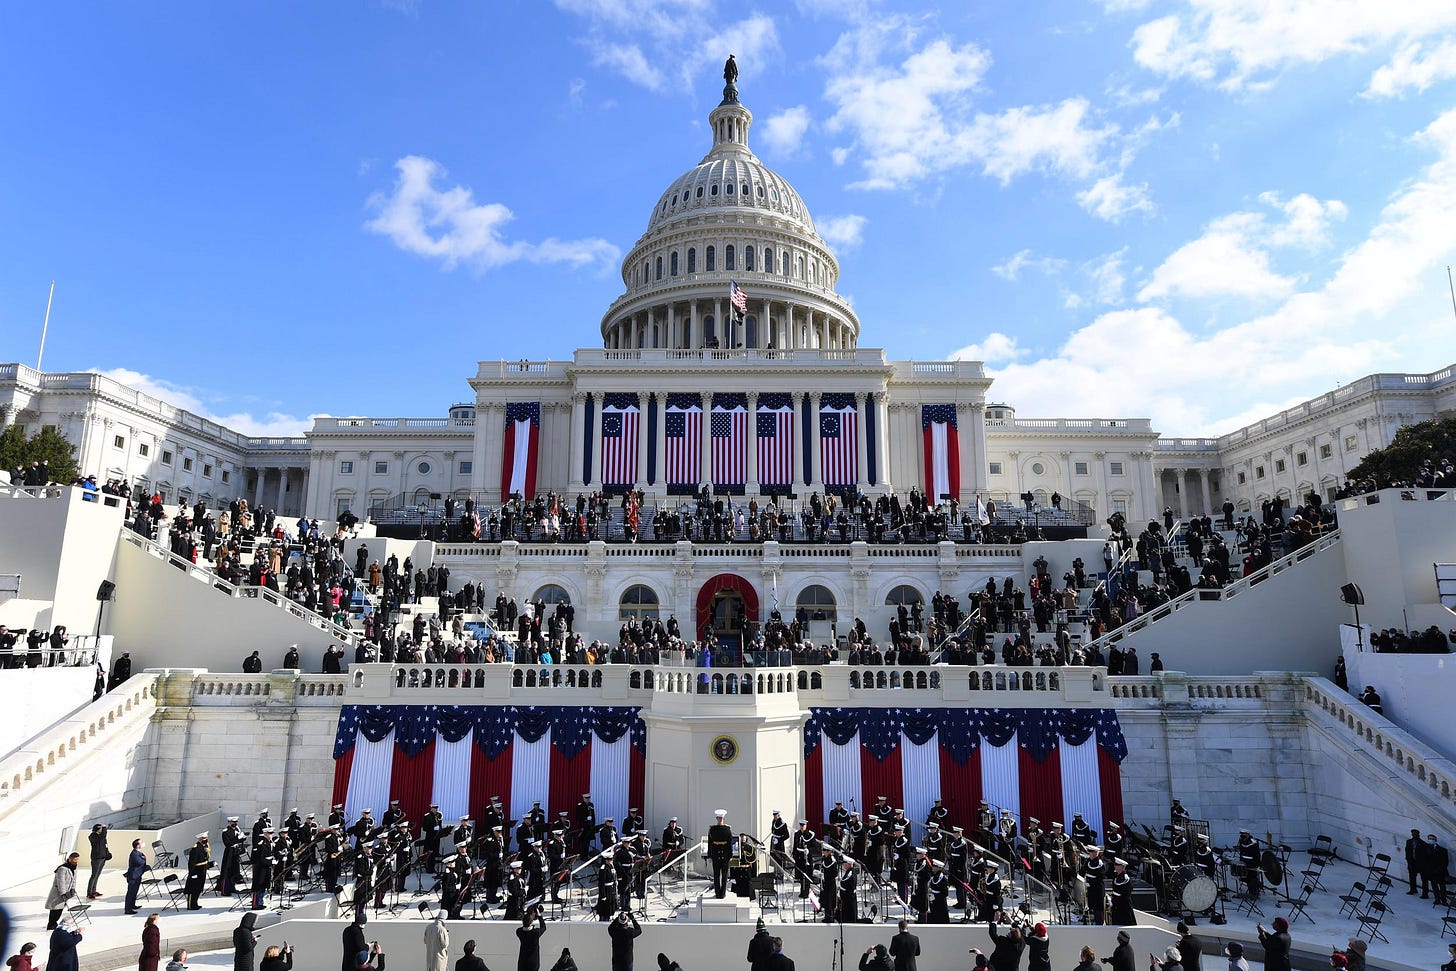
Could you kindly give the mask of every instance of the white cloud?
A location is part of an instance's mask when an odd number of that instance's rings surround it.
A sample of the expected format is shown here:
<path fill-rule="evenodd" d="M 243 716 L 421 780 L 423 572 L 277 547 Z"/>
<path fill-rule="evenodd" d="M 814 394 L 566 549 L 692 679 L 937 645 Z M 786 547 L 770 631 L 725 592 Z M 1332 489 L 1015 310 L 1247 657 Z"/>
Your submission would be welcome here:
<path fill-rule="evenodd" d="M 1077 195 L 1078 202 L 1087 211 L 1106 221 L 1117 223 L 1124 216 L 1134 211 L 1151 212 L 1154 207 L 1149 197 L 1147 184 L 1127 185 L 1122 181 L 1123 173 L 1117 173 L 1100 179 Z"/>
<path fill-rule="evenodd" d="M 1449 353 L 1453 345 L 1445 312 L 1432 312 L 1429 306 L 1445 298 L 1443 266 L 1456 256 L 1456 112 L 1453 108 L 1413 138 L 1436 158 L 1391 198 L 1362 241 L 1340 254 L 1323 284 L 1299 285 L 1267 312 L 1241 318 L 1225 327 L 1195 330 L 1164 307 L 1151 305 L 1105 312 L 1071 334 L 1053 353 L 1040 359 L 1021 358 L 992 371 L 996 398 L 1020 404 L 1023 413 L 1122 416 L 1156 416 L 1164 434 L 1215 434 L 1327 388 L 1330 374 L 1358 376 L 1399 360 L 1406 349 L 1428 360 L 1430 353 Z M 1257 246 L 1268 246 L 1271 235 L 1300 221 L 1288 212 L 1313 209 L 1294 201 L 1277 203 L 1281 219 L 1271 220 L 1261 213 L 1236 213 L 1210 224 L 1204 237 L 1230 231 Z M 1320 235 L 1308 232 L 1294 236 L 1305 241 Z M 1175 283 L 1165 275 L 1164 285 L 1171 290 Z"/>
<path fill-rule="evenodd" d="M 809 109 L 805 106 L 799 105 L 782 111 L 768 117 L 763 123 L 762 140 L 775 157 L 789 157 L 797 154 L 802 146 L 803 139 L 810 126 L 811 120 Z"/>
<path fill-rule="evenodd" d="M 1124 297 L 1123 292 L 1126 280 L 1124 269 L 1124 263 L 1127 252 L 1127 246 L 1117 251 L 1102 255 L 1082 264 L 1080 269 L 1089 279 L 1092 285 L 1091 297 L 1097 303 L 1107 305 L 1121 303 Z"/>
<path fill-rule="evenodd" d="M 1026 355 L 1026 351 L 1018 346 L 1017 338 L 998 332 L 993 332 L 986 335 L 983 341 L 965 346 L 949 354 L 951 360 L 979 361 L 987 363 L 1011 362 Z"/>
<path fill-rule="evenodd" d="M 1381 53 L 1398 44 L 1440 35 L 1456 27 L 1456 6 L 1445 0 L 1407 0 L 1386 4 L 1358 0 L 1185 0 L 1182 11 L 1142 23 L 1133 34 L 1134 59 L 1145 68 L 1169 77 L 1185 77 L 1231 89 L 1268 84 L 1279 71 L 1293 66 L 1318 63 L 1337 56 Z"/>
<path fill-rule="evenodd" d="M 1102 5 L 1107 12 L 1114 13 L 1136 12 L 1145 9 L 1151 5 L 1152 0 L 1102 0 Z"/>
<path fill-rule="evenodd" d="M 1364 94 L 1368 98 L 1384 98 L 1402 96 L 1410 90 L 1422 93 L 1437 82 L 1456 77 L 1456 40 L 1450 40 L 1428 50 L 1419 42 L 1406 45 L 1395 53 L 1390 63 L 1375 71 Z"/>
<path fill-rule="evenodd" d="M 830 245 L 842 250 L 854 249 L 862 242 L 864 228 L 868 222 L 864 216 L 855 214 L 840 216 L 833 216 L 816 220 L 816 228 L 821 238 Z"/>
<path fill-rule="evenodd" d="M 201 395 L 206 393 L 126 368 L 90 369 L 95 373 L 119 382 L 140 392 L 229 428 L 243 435 L 255 437 L 294 437 L 303 435 L 311 428 L 316 415 L 300 418 L 272 411 L 259 418 L 245 411 L 219 415 L 205 403 Z"/>
<path fill-rule="evenodd" d="M 409 155 L 395 163 L 399 176 L 391 193 L 375 193 L 368 205 L 379 214 L 365 225 L 368 230 L 389 237 L 401 250 L 440 260 L 448 269 L 464 263 L 482 270 L 520 261 L 606 267 L 616 262 L 620 254 L 616 246 L 602 239 L 562 240 L 550 238 L 538 243 L 505 240 L 501 232 L 514 215 L 501 203 L 477 203 L 470 189 L 459 185 L 443 190 L 435 186 L 436 179 L 445 176 L 444 169 L 431 159 Z"/>
<path fill-rule="evenodd" d="M 1066 261 L 1058 258 L 1038 256 L 1029 249 L 1023 249 L 1002 263 L 992 267 L 992 272 L 1010 282 L 1018 281 L 1023 270 L 1032 269 L 1047 275 L 1055 274 L 1065 266 Z"/>
<path fill-rule="evenodd" d="M 1321 201 L 1303 192 L 1286 201 L 1275 191 L 1260 194 L 1259 200 L 1285 217 L 1272 223 L 1263 212 L 1236 212 L 1212 221 L 1205 229 L 1203 235 L 1179 248 L 1163 262 L 1137 296 L 1143 301 L 1169 297 L 1207 298 L 1224 297 L 1259 300 L 1285 296 L 1293 291 L 1298 281 L 1272 270 L 1270 250 L 1278 248 L 1313 249 L 1328 243 L 1330 222 L 1345 220 L 1348 208 L 1339 200 Z"/>
<path fill-rule="evenodd" d="M 661 91 L 665 85 L 663 75 L 649 60 L 640 47 L 634 43 L 616 43 L 594 38 L 587 42 L 592 55 L 592 65 L 613 70 L 634 83 L 653 91 Z"/>

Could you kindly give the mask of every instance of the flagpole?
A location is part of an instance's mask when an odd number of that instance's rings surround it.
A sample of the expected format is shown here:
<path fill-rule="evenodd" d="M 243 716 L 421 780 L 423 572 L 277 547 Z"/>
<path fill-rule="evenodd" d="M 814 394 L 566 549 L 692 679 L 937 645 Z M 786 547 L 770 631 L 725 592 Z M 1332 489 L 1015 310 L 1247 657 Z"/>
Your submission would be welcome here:
<path fill-rule="evenodd" d="M 1451 266 L 1448 264 L 1448 287 L 1450 288 L 1451 292 L 1453 307 L 1453 315 L 1456 315 L 1456 283 L 1453 283 Z"/>
<path fill-rule="evenodd" d="M 41 372 L 44 348 L 48 329 L 48 322 L 51 311 L 55 287 L 55 281 L 51 280 L 46 309 L 43 322 L 43 327 L 37 359 L 36 370 Z"/>

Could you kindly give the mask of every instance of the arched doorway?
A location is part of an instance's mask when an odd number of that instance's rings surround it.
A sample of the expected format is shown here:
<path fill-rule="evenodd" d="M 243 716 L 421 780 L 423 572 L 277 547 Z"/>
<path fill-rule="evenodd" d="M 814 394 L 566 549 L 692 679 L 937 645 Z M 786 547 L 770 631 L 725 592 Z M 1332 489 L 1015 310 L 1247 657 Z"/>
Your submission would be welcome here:
<path fill-rule="evenodd" d="M 696 599 L 696 632 L 701 639 L 712 632 L 724 643 L 732 642 L 741 647 L 750 628 L 759 620 L 759 602 L 757 593 L 750 582 L 741 576 L 725 573 L 712 577 L 701 586 Z"/>

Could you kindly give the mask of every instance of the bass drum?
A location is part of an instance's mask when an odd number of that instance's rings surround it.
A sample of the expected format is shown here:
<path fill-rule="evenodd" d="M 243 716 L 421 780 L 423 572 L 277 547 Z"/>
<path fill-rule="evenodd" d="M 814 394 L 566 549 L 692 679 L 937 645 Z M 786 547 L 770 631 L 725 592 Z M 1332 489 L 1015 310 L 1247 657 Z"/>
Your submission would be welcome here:
<path fill-rule="evenodd" d="M 1217 889 L 1214 881 L 1195 865 L 1186 864 L 1177 868 L 1173 873 L 1169 883 L 1169 899 L 1179 899 L 1181 912 L 1197 913 L 1210 909 L 1217 901 Z"/>

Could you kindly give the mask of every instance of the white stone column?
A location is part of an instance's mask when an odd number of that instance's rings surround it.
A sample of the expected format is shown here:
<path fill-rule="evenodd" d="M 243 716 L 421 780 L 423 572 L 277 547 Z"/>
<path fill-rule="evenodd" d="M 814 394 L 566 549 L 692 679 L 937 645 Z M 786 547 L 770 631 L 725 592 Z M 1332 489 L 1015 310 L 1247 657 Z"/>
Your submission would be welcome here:
<path fill-rule="evenodd" d="M 594 406 L 592 421 L 592 437 L 593 443 L 591 485 L 592 489 L 600 491 L 602 487 L 602 410 L 604 402 L 604 392 L 595 390 L 592 394 Z"/>
<path fill-rule="evenodd" d="M 821 418 L 820 408 L 822 396 L 822 392 L 814 389 L 810 394 L 812 412 L 809 424 L 811 470 L 810 481 L 810 487 L 812 491 L 823 493 L 822 462 L 819 425 Z"/>
<path fill-rule="evenodd" d="M 748 391 L 747 395 L 746 436 L 746 476 L 745 493 L 751 496 L 760 492 L 757 462 L 757 415 L 758 391 Z"/>
<path fill-rule="evenodd" d="M 683 342 L 687 348 L 694 348 L 701 345 L 701 336 L 699 331 L 697 307 L 698 303 L 697 298 L 689 301 L 689 315 L 687 339 Z"/>
<path fill-rule="evenodd" d="M 792 427 L 793 431 L 793 451 L 791 461 L 793 472 L 792 490 L 796 491 L 800 488 L 807 477 L 802 463 L 803 445 L 803 438 L 802 425 L 803 420 L 802 403 L 804 393 L 800 391 L 791 392 L 793 415 Z"/>
<path fill-rule="evenodd" d="M 644 391 L 639 391 L 638 395 L 639 411 L 637 443 L 637 471 L 635 483 L 639 488 L 646 483 L 649 453 L 648 421 L 649 417 L 649 394 Z"/>
<path fill-rule="evenodd" d="M 890 475 L 890 468 L 888 442 L 889 438 L 889 416 L 888 395 L 886 391 L 879 391 L 875 393 L 876 431 L 875 445 L 876 455 L 877 489 L 888 495 L 893 491 L 893 484 Z M 963 473 L 962 480 L 964 486 L 967 481 Z"/>
<path fill-rule="evenodd" d="M 1185 470 L 1175 469 L 1174 474 L 1178 499 L 1178 511 L 1179 519 L 1186 521 L 1188 517 L 1187 488 L 1187 476 Z"/>
<path fill-rule="evenodd" d="M 714 298 L 714 320 L 715 336 L 721 349 L 728 349 L 727 334 L 727 329 L 723 319 L 722 310 L 722 298 Z"/>
<path fill-rule="evenodd" d="M 957 499 L 963 504 L 969 501 L 972 494 L 984 491 L 986 484 L 985 430 L 983 405 L 957 402 L 956 406 L 958 442 L 959 446 L 961 491 Z"/>
<path fill-rule="evenodd" d="M 666 339 L 662 342 L 662 346 L 669 348 L 674 348 L 678 346 L 678 342 L 676 338 L 676 323 L 675 304 L 670 302 L 667 307 L 667 328 Z"/>
<path fill-rule="evenodd" d="M 867 442 L 868 428 L 866 420 L 866 397 L 864 392 L 855 392 L 854 397 L 857 420 L 856 448 L 857 472 L 857 488 L 862 492 L 867 492 L 869 487 L 868 478 L 868 451 Z"/>
<path fill-rule="evenodd" d="M 569 490 L 573 495 L 583 490 L 584 439 L 584 406 L 585 394 L 575 391 L 572 395 L 572 409 L 571 413 L 568 450 L 570 465 L 568 472 Z"/>
<path fill-rule="evenodd" d="M 1198 476 L 1203 507 L 1203 514 L 1212 517 L 1214 514 L 1211 501 L 1210 488 L 1210 478 L 1208 470 L 1198 470 L 1195 474 Z"/>
<path fill-rule="evenodd" d="M 654 446 L 657 458 L 656 471 L 654 486 L 654 494 L 666 497 L 665 478 L 666 435 L 665 430 L 666 420 L 666 396 L 662 391 L 655 392 L 657 415 L 657 422 Z"/>
<path fill-rule="evenodd" d="M 713 483 L 711 439 L 711 412 L 713 392 L 705 390 L 702 394 L 702 424 L 700 460 L 700 482 Z"/>

